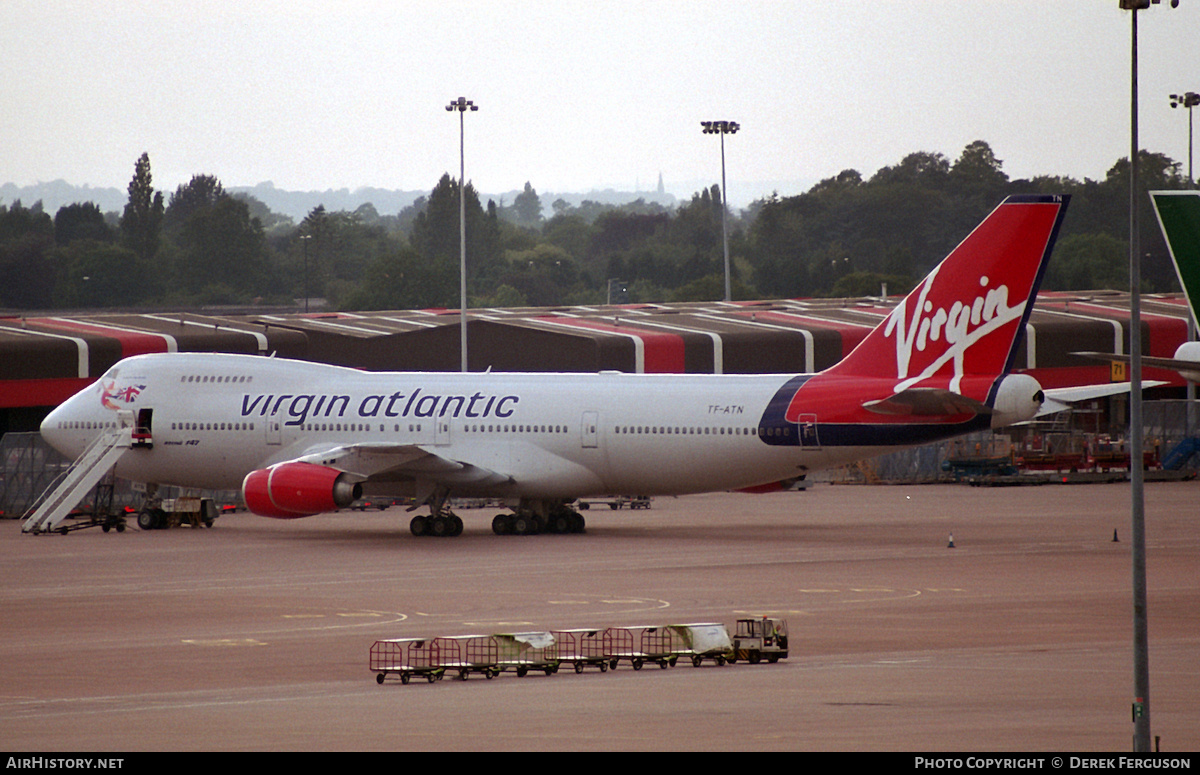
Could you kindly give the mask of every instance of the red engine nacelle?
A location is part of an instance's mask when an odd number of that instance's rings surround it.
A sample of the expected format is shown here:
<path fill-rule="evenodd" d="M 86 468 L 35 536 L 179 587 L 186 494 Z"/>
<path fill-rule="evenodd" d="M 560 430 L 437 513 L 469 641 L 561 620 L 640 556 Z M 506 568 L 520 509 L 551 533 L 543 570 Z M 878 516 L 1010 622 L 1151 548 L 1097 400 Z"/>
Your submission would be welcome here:
<path fill-rule="evenodd" d="M 361 496 L 361 484 L 350 480 L 345 473 L 328 467 L 302 462 L 291 462 L 253 471 L 244 478 L 242 492 L 247 508 L 258 515 L 277 518 L 300 518 L 345 507 Z"/>

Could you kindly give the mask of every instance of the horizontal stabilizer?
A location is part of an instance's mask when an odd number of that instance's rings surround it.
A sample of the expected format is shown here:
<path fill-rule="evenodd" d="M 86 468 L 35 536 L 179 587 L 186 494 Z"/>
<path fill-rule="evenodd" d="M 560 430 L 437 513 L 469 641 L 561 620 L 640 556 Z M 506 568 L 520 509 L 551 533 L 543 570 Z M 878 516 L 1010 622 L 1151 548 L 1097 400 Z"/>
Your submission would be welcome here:
<path fill-rule="evenodd" d="M 890 415 L 951 416 L 967 414 L 990 415 L 993 410 L 983 403 L 946 389 L 934 388 L 910 388 L 893 395 L 886 399 L 870 401 L 863 404 L 864 408 L 875 413 Z"/>
<path fill-rule="evenodd" d="M 1050 389 L 1045 390 L 1046 400 L 1037 416 L 1060 412 L 1070 408 L 1071 404 L 1130 392 L 1130 382 L 1121 382 Z M 1143 389 L 1159 386 L 1167 383 L 1160 381 L 1151 380 L 1142 382 Z"/>

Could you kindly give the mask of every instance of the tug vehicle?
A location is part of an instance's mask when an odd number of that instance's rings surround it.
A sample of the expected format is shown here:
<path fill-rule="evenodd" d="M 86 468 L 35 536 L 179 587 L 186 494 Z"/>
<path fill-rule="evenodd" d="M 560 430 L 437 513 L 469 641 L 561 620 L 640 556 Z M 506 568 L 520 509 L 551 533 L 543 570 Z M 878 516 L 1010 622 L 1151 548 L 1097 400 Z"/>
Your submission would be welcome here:
<path fill-rule="evenodd" d="M 782 658 L 786 659 L 788 655 L 788 640 L 786 620 L 763 616 L 736 620 L 732 651 L 727 659 L 731 664 L 743 659 L 751 664 L 757 664 L 765 658 L 769 663 L 775 663 Z"/>

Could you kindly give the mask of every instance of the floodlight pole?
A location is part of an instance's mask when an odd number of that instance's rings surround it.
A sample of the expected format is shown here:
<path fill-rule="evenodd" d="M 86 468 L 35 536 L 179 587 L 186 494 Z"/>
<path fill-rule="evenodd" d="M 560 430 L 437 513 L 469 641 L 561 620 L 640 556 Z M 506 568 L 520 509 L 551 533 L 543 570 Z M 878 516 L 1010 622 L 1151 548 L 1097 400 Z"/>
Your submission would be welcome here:
<path fill-rule="evenodd" d="M 464 112 L 469 111 L 477 111 L 478 107 L 472 101 L 460 97 L 446 106 L 446 111 L 458 111 L 460 115 L 460 177 L 459 181 L 460 217 L 460 336 L 461 372 L 468 372 L 467 331 L 466 257 L 465 218 L 465 131 Z"/>
<path fill-rule="evenodd" d="M 312 235 L 301 235 L 299 238 L 302 242 L 304 250 L 304 273 L 303 277 L 304 295 L 305 296 L 304 303 L 305 313 L 309 313 L 309 297 L 308 274 L 308 242 L 312 239 Z"/>
<path fill-rule="evenodd" d="M 1190 91 L 1183 94 L 1170 94 L 1170 104 L 1173 109 L 1180 106 L 1187 108 L 1189 125 L 1188 136 L 1189 144 L 1188 157 L 1188 170 L 1189 188 L 1195 188 L 1195 179 L 1193 173 L 1193 108 L 1200 104 L 1200 94 Z"/>
<path fill-rule="evenodd" d="M 1134 725 L 1133 748 L 1135 752 L 1150 753 L 1150 715 L 1144 497 L 1144 478 L 1141 339 L 1140 300 L 1140 241 L 1138 211 L 1138 180 L 1139 176 L 1137 14 L 1139 9 L 1147 9 L 1161 0 L 1119 0 L 1119 8 L 1131 11 L 1131 143 L 1130 166 L 1130 370 L 1130 455 L 1134 685 L 1134 694 L 1131 712 Z M 1178 6 L 1178 0 L 1171 0 L 1172 7 Z"/>
<path fill-rule="evenodd" d="M 728 121 L 701 121 L 703 134 L 719 134 L 721 138 L 721 161 L 722 175 L 721 196 L 724 260 L 724 300 L 727 302 L 731 301 L 731 290 L 730 267 L 727 227 L 727 196 L 724 139 L 725 134 L 735 134 L 740 128 L 739 123 Z"/>

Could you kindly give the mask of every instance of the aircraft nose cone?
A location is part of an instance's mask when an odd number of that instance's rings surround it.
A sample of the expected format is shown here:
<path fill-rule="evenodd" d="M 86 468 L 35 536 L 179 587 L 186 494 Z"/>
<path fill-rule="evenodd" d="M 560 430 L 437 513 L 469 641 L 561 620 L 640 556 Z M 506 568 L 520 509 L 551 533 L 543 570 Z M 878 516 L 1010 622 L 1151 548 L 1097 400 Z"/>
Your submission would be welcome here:
<path fill-rule="evenodd" d="M 66 453 L 66 434 L 63 428 L 64 404 L 51 411 L 44 419 L 41 424 L 39 430 L 42 437 L 50 446 L 61 452 Z"/>

